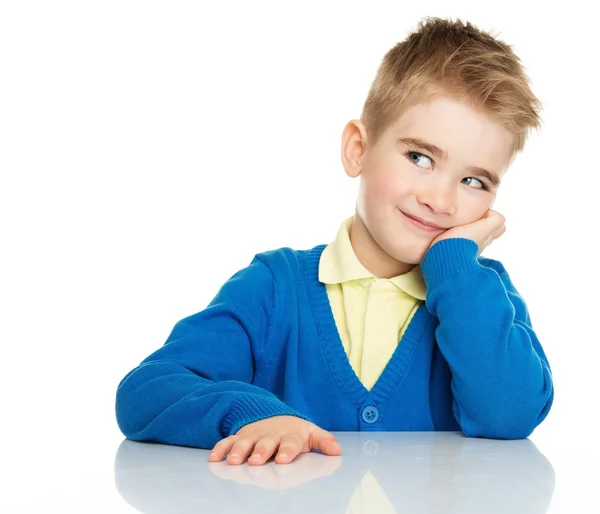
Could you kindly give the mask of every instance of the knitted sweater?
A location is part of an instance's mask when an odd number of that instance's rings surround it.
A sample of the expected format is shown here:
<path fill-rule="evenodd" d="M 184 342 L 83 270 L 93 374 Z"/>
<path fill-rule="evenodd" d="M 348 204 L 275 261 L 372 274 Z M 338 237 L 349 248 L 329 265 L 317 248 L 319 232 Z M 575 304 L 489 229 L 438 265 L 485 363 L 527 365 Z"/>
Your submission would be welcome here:
<path fill-rule="evenodd" d="M 129 439 L 207 448 L 251 422 L 278 415 L 294 415 L 312 421 L 324 429 L 334 431 L 412 431 L 461 430 L 467 436 L 512 439 L 528 437 L 549 411 L 554 397 L 550 366 L 531 324 L 527 308 L 500 261 L 478 257 L 478 244 L 465 238 L 441 240 L 429 249 L 420 266 L 427 285 L 427 299 L 417 310 L 384 371 L 370 391 L 364 387 L 352 369 L 340 341 L 324 285 L 318 281 L 318 263 L 325 244 L 308 250 L 278 249 L 256 255 L 249 266 L 230 277 L 207 308 L 176 323 L 165 344 L 124 377 L 117 390 L 116 413 L 120 429 Z"/>

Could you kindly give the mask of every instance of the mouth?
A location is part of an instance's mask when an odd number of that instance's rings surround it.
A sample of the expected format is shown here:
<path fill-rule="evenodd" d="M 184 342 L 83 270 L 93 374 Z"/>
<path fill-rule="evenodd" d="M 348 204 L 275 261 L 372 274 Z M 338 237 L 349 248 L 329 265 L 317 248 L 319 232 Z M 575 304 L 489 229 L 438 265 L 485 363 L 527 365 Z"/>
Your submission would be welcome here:
<path fill-rule="evenodd" d="M 437 225 L 428 223 L 425 221 L 407 214 L 402 211 L 400 211 L 407 221 L 413 226 L 423 231 L 431 233 L 442 232 L 446 229 Z"/>

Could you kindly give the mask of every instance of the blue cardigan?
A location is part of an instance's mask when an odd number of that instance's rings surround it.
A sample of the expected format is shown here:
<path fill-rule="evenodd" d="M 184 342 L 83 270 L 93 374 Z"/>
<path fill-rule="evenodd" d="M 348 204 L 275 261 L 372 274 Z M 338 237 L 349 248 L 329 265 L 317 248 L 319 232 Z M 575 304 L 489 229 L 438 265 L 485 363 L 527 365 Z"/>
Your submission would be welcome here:
<path fill-rule="evenodd" d="M 324 285 L 318 281 L 318 264 L 324 244 L 303 252 L 285 248 L 257 254 L 249 266 L 235 274 L 225 283 L 207 309 L 177 322 L 165 344 L 124 377 L 117 389 L 116 414 L 120 429 L 129 439 L 207 448 L 251 422 L 277 415 L 294 415 L 307 419 L 330 431 L 410 431 L 461 430 L 467 436 L 508 439 L 527 438 L 548 413 L 554 396 L 549 364 L 533 329 L 526 306 L 500 262 L 478 256 L 478 245 L 469 239 L 455 238 L 440 241 L 428 250 L 420 267 L 427 286 L 427 300 L 418 308 L 387 366 L 369 392 L 354 373 L 341 344 Z"/>

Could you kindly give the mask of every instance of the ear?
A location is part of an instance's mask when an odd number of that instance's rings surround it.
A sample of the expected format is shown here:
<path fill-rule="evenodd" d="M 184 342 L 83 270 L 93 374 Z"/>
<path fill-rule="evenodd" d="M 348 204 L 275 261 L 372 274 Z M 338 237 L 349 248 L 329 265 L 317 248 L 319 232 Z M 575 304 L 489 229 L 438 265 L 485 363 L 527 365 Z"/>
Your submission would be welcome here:
<path fill-rule="evenodd" d="M 342 162 L 347 175 L 352 178 L 358 177 L 361 173 L 361 164 L 367 145 L 367 138 L 366 131 L 363 124 L 358 120 L 353 120 L 348 123 L 344 129 L 342 137 L 342 146 L 341 151 Z"/>

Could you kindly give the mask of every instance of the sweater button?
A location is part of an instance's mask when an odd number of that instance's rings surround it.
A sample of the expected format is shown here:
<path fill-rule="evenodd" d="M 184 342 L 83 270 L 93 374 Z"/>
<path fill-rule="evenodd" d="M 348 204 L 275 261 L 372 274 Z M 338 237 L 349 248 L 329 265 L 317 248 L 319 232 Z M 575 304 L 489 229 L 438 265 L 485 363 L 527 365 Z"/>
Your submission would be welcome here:
<path fill-rule="evenodd" d="M 362 414 L 362 418 L 365 423 L 371 424 L 376 422 L 379 418 L 379 412 L 377 408 L 373 406 L 368 406 L 363 409 Z"/>

